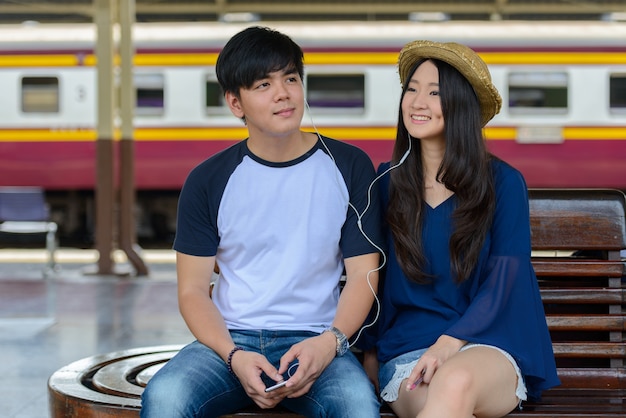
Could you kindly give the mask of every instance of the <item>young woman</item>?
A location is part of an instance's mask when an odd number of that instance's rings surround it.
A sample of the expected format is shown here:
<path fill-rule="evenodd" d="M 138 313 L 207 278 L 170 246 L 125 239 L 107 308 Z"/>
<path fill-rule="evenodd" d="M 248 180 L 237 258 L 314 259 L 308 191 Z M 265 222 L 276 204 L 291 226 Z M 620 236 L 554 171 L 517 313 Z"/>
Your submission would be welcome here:
<path fill-rule="evenodd" d="M 397 134 L 392 161 L 379 167 L 382 196 L 388 229 L 388 262 L 381 292 L 381 311 L 376 332 L 371 333 L 366 344 L 365 365 L 370 377 L 379 384 L 381 395 L 399 417 L 503 417 L 528 397 L 538 398 L 543 390 L 559 384 L 552 348 L 536 278 L 531 263 L 529 212 L 526 183 L 519 172 L 487 151 L 481 128 L 500 111 L 501 99 L 492 82 L 487 66 L 473 50 L 461 44 L 414 41 L 405 46 L 399 55 L 399 72 L 403 90 L 401 98 Z"/>

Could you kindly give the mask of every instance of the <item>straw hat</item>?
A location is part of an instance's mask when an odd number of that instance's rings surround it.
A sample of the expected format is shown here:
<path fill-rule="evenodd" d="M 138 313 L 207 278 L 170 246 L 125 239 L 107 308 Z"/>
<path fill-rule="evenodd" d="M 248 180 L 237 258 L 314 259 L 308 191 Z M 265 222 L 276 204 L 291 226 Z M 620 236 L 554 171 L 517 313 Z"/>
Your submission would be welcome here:
<path fill-rule="evenodd" d="M 405 45 L 399 54 L 398 69 L 402 86 L 410 75 L 409 73 L 416 62 L 422 59 L 436 59 L 447 63 L 455 68 L 470 82 L 479 100 L 481 111 L 481 120 L 484 127 L 501 109 L 502 100 L 496 88 L 492 83 L 490 73 L 486 64 L 475 51 L 464 45 L 452 42 L 442 43 L 425 40 L 416 40 Z"/>

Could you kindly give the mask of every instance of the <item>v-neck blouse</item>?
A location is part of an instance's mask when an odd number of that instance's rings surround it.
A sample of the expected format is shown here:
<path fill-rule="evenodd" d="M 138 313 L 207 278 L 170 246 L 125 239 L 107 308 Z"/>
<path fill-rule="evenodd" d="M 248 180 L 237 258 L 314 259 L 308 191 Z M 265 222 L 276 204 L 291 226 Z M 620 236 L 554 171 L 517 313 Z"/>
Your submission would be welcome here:
<path fill-rule="evenodd" d="M 511 354 L 518 364 L 524 377 L 530 398 L 539 398 L 542 391 L 559 384 L 552 347 L 536 277 L 531 262 L 530 225 L 527 187 L 521 173 L 503 161 L 493 160 L 496 194 L 496 208 L 493 221 L 476 266 L 470 278 L 457 286 L 452 277 L 448 244 L 452 230 L 451 215 L 458 199 L 454 194 L 435 208 L 427 206 L 422 235 L 427 263 L 426 271 L 436 277 L 430 284 L 422 285 L 409 281 L 398 264 L 390 233 L 387 232 L 388 243 L 386 272 L 381 279 L 379 296 L 381 301 L 381 313 L 375 330 L 370 329 L 360 344 L 363 349 L 376 344 L 379 360 L 384 363 L 404 353 L 431 346 L 442 333 L 469 342 L 496 346 Z M 383 208 L 388 204 L 389 174 L 385 174 L 380 183 Z M 388 162 L 379 168 L 380 174 L 390 166 Z"/>

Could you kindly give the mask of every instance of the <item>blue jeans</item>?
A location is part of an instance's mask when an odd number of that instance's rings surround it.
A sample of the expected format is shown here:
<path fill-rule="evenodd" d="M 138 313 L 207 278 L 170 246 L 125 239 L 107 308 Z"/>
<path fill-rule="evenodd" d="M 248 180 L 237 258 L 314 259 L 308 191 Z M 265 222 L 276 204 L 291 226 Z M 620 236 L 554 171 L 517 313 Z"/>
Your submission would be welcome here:
<path fill-rule="evenodd" d="M 237 378 L 230 374 L 224 361 L 211 349 L 196 341 L 186 346 L 152 377 L 142 395 L 141 418 L 161 417 L 218 417 L 252 405 L 253 401 L 248 397 Z M 308 393 L 298 398 L 285 399 L 279 404 L 287 409 L 307 417 L 348 418 L 378 418 L 380 405 L 372 385 L 356 357 L 350 351 L 343 356 L 335 358 L 315 382 Z M 247 350 L 263 354 L 277 368 L 280 358 L 292 345 L 317 334 L 312 332 L 290 331 L 230 331 L 235 344 Z M 268 386 L 276 382 L 262 375 Z"/>

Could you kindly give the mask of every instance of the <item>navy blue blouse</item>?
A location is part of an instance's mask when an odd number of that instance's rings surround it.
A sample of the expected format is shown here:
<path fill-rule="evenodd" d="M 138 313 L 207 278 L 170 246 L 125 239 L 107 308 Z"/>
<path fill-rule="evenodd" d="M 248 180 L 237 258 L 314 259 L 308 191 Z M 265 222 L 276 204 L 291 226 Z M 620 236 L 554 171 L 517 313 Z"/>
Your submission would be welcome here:
<path fill-rule="evenodd" d="M 493 223 L 483 247 L 476 267 L 470 278 L 458 286 L 452 277 L 448 243 L 452 231 L 451 216 L 456 204 L 456 196 L 452 196 L 435 208 L 428 207 L 424 221 L 423 240 L 428 264 L 425 270 L 436 278 L 427 285 L 413 283 L 407 279 L 398 264 L 390 233 L 386 273 L 380 287 L 381 311 L 376 331 L 370 331 L 359 345 L 366 348 L 376 345 L 379 361 L 385 362 L 404 353 L 431 346 L 442 333 L 469 342 L 496 346 L 511 354 L 518 364 L 526 383 L 529 398 L 539 399 L 542 391 L 559 384 L 551 343 L 537 281 L 531 262 L 530 224 L 527 187 L 521 173 L 503 161 L 493 160 L 496 194 L 496 207 Z M 389 174 L 381 178 L 381 196 L 385 208 L 388 202 Z M 378 169 L 382 173 L 390 166 L 387 162 Z"/>

